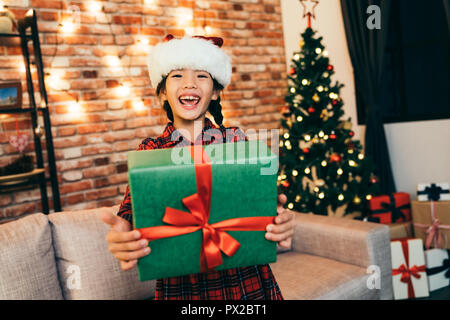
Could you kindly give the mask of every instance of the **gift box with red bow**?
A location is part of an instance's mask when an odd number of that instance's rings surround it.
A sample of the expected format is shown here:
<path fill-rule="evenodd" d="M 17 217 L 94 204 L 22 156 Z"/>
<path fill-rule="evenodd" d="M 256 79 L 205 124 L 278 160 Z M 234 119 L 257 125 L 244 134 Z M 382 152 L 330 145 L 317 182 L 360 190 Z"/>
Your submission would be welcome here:
<path fill-rule="evenodd" d="M 391 240 L 392 277 L 393 288 L 395 300 L 425 297 L 429 296 L 428 282 L 427 277 L 422 239 L 406 239 Z"/>
<path fill-rule="evenodd" d="M 379 218 L 381 224 L 389 224 L 397 222 L 405 222 L 411 220 L 411 214 L 410 197 L 408 193 L 402 192 L 398 192 L 393 194 L 376 196 L 371 199 L 368 204 L 369 208 L 369 215 L 374 218 Z"/>
<path fill-rule="evenodd" d="M 233 143 L 189 146 L 188 147 L 129 152 L 128 157 L 129 181 L 133 212 L 133 224 L 149 242 L 152 253 L 138 260 L 138 274 L 141 281 L 193 274 L 215 269 L 219 270 L 276 262 L 276 242 L 264 239 L 267 225 L 273 223 L 277 207 L 277 188 L 278 158 L 270 150 L 264 142 L 254 140 Z"/>
<path fill-rule="evenodd" d="M 430 201 L 424 202 L 416 201 L 412 201 L 412 217 L 415 237 L 423 239 L 426 249 L 435 248 L 450 249 L 450 201 Z"/>
<path fill-rule="evenodd" d="M 429 291 L 431 292 L 450 285 L 450 262 L 449 257 L 448 250 L 442 249 L 431 249 L 425 251 L 426 271 L 428 279 Z"/>

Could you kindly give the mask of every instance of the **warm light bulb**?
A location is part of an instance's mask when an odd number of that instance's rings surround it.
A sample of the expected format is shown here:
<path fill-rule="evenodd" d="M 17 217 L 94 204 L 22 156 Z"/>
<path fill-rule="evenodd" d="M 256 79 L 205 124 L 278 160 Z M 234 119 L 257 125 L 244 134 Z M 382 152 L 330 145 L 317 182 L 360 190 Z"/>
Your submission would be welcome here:
<path fill-rule="evenodd" d="M 299 54 L 295 54 L 294 57 L 294 59 L 298 61 L 300 57 L 300 55 Z"/>
<path fill-rule="evenodd" d="M 79 113 L 83 110 L 82 109 L 79 103 L 74 101 L 69 104 L 67 109 L 70 113 L 74 114 Z"/>
<path fill-rule="evenodd" d="M 340 167 L 337 171 L 338 176 L 339 175 L 342 175 L 343 173 L 343 171 Z"/>
<path fill-rule="evenodd" d="M 292 173 L 293 176 L 297 176 L 298 175 L 298 171 L 297 170 L 293 170 Z"/>
<path fill-rule="evenodd" d="M 283 146 L 283 142 L 284 141 L 280 140 L 279 145 L 281 148 Z"/>
<path fill-rule="evenodd" d="M 143 36 L 139 36 L 137 40 L 137 44 L 140 45 L 144 46 L 149 45 L 149 40 L 148 38 Z"/>
<path fill-rule="evenodd" d="M 309 135 L 305 135 L 304 139 L 306 140 L 304 141 L 308 141 L 311 140 L 311 136 Z"/>
<path fill-rule="evenodd" d="M 321 163 L 321 164 L 324 168 L 327 164 L 327 163 L 324 159 Z"/>
<path fill-rule="evenodd" d="M 344 199 L 344 195 L 343 194 L 339 194 L 338 196 L 338 200 L 341 201 L 345 200 Z"/>
<path fill-rule="evenodd" d="M 302 116 L 298 116 L 297 119 L 298 122 L 300 122 L 304 119 L 303 118 Z"/>
<path fill-rule="evenodd" d="M 108 55 L 110 56 L 105 56 L 105 58 L 104 58 L 108 66 L 112 67 L 116 67 L 120 66 L 120 58 L 119 60 L 118 56 Z"/>
<path fill-rule="evenodd" d="M 307 79 L 303 79 L 301 83 L 303 84 L 301 85 L 306 85 L 304 86 L 308 85 L 308 80 Z"/>
<path fill-rule="evenodd" d="M 371 200 L 372 199 L 372 195 L 368 194 L 366 197 L 367 200 Z"/>
<path fill-rule="evenodd" d="M 357 166 L 356 162 L 352 160 L 348 160 L 350 161 L 348 162 L 350 166 L 354 167 Z"/>
<path fill-rule="evenodd" d="M 288 206 L 289 209 L 293 209 L 294 206 L 293 203 L 289 203 Z"/>
<path fill-rule="evenodd" d="M 319 137 L 324 137 L 324 132 L 322 131 L 321 130 L 318 134 Z"/>
<path fill-rule="evenodd" d="M 304 168 L 306 169 L 304 170 L 305 174 L 308 174 L 312 171 L 308 168 Z"/>
<path fill-rule="evenodd" d="M 320 190 L 318 187 L 315 187 L 314 190 L 316 193 Z"/>
<path fill-rule="evenodd" d="M 127 85 L 123 84 L 120 84 L 120 85 L 116 87 L 116 91 L 118 95 L 124 97 L 129 95 L 130 93 L 130 89 Z"/>
<path fill-rule="evenodd" d="M 133 101 L 132 106 L 135 111 L 141 111 L 145 109 L 145 106 L 142 100 L 137 100 L 139 101 Z"/>
<path fill-rule="evenodd" d="M 296 91 L 295 88 L 291 87 L 293 88 L 290 88 L 290 92 L 293 93 L 297 92 Z"/>
<path fill-rule="evenodd" d="M 75 30 L 75 26 L 73 22 L 69 20 L 64 20 L 66 21 L 61 22 L 59 26 L 60 27 L 60 31 L 67 34 L 68 33 L 73 33 Z"/>
<path fill-rule="evenodd" d="M 359 160 L 363 160 L 364 159 L 364 155 L 363 154 L 359 154 L 358 157 Z"/>
<path fill-rule="evenodd" d="M 87 4 L 87 9 L 92 12 L 97 13 L 102 11 L 103 7 L 103 6 L 100 2 L 96 1 L 89 1 Z"/>
<path fill-rule="evenodd" d="M 320 192 L 318 196 L 321 200 L 322 199 L 326 196 L 325 195 L 322 191 L 321 194 Z"/>
<path fill-rule="evenodd" d="M 287 139 L 289 138 L 289 133 L 286 132 L 283 136 L 286 140 Z"/>
<path fill-rule="evenodd" d="M 320 54 L 322 51 L 322 49 L 320 48 L 316 48 L 315 52 L 318 54 Z"/>

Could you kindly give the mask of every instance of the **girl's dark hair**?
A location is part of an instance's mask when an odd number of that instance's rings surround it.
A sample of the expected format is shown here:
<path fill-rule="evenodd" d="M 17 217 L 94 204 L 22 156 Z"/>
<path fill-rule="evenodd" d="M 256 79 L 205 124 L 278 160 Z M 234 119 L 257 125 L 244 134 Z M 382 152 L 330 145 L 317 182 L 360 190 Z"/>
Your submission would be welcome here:
<path fill-rule="evenodd" d="M 220 96 L 215 100 L 211 100 L 207 110 L 208 110 L 210 114 L 214 117 L 214 120 L 219 127 L 223 127 L 222 121 L 223 123 L 222 107 L 220 103 Z M 158 85 L 156 90 L 156 94 L 158 97 L 161 91 L 166 91 L 166 82 L 167 76 L 165 75 Z M 166 99 L 163 105 L 163 109 L 165 110 L 170 121 L 174 122 L 172 111 L 170 105 Z M 217 90 L 222 91 L 224 88 L 216 79 L 212 78 L 213 82 L 213 90 Z"/>

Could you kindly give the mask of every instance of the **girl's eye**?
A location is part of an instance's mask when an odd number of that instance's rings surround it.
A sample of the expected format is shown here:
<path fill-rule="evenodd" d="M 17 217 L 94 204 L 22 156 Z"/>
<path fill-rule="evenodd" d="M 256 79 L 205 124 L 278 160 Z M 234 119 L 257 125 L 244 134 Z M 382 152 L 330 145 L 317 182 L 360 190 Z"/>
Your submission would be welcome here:
<path fill-rule="evenodd" d="M 207 78 L 209 77 L 205 75 L 198 75 L 198 77 Z M 173 75 L 172 77 L 180 77 L 183 75 L 175 74 L 177 75 Z"/>

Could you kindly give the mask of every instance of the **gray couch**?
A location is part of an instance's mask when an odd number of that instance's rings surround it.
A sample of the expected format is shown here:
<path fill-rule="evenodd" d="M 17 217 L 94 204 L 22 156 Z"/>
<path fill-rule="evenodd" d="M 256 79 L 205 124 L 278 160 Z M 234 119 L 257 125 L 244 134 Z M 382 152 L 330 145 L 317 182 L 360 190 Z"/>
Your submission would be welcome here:
<path fill-rule="evenodd" d="M 48 216 L 40 213 L 32 214 L 15 221 L 0 225 L 0 299 L 150 299 L 154 297 L 155 281 L 139 282 L 136 269 L 125 272 L 121 270 L 119 264 L 108 251 L 105 237 L 109 229 L 99 218 L 100 212 L 105 211 L 116 213 L 119 206 L 94 209 L 53 213 Z M 277 262 L 271 266 L 285 299 L 392 299 L 392 284 L 389 230 L 387 226 L 341 218 L 326 217 L 296 213 L 297 225 L 292 249 L 278 254 Z M 367 268 L 372 265 L 378 266 L 379 274 L 369 274 Z M 376 288 L 370 289 L 373 284 Z"/>

